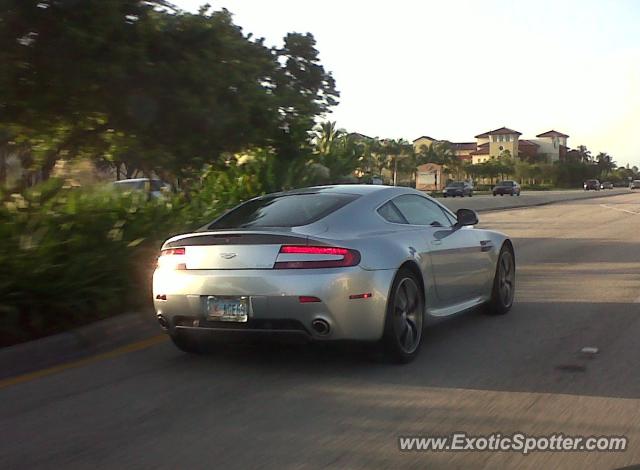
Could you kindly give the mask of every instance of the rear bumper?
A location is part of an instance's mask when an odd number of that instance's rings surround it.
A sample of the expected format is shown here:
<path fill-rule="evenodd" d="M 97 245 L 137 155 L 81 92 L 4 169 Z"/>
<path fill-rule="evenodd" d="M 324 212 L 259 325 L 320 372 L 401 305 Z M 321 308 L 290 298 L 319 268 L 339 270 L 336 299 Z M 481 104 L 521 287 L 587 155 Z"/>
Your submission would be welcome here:
<path fill-rule="evenodd" d="M 282 335 L 317 340 L 353 340 L 372 341 L 380 339 L 383 332 L 388 293 L 395 274 L 394 270 L 367 271 L 359 267 L 350 268 L 285 270 L 155 270 L 153 284 L 153 295 L 156 314 L 166 319 L 169 332 L 197 332 L 223 336 L 234 335 Z M 248 322 L 244 323 L 207 321 L 204 312 L 204 304 L 206 297 L 211 296 L 249 296 Z M 330 333 L 320 334 L 312 327 L 313 320 L 323 320 L 329 325 Z M 320 302 L 300 303 L 299 296 L 315 296 Z M 350 299 L 349 295 L 371 293 L 371 298 Z"/>

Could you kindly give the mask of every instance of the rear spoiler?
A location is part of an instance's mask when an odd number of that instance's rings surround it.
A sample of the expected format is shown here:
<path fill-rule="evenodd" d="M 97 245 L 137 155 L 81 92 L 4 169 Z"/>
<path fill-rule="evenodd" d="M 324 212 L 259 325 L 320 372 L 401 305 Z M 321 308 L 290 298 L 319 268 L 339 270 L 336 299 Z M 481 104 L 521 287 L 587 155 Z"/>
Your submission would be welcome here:
<path fill-rule="evenodd" d="M 230 231 L 222 232 L 194 233 L 176 236 L 170 239 L 163 245 L 163 249 L 168 248 L 190 246 L 194 246 L 233 245 L 272 245 L 279 244 L 308 245 L 308 237 L 304 236 L 295 236 L 279 232 L 259 231 Z"/>

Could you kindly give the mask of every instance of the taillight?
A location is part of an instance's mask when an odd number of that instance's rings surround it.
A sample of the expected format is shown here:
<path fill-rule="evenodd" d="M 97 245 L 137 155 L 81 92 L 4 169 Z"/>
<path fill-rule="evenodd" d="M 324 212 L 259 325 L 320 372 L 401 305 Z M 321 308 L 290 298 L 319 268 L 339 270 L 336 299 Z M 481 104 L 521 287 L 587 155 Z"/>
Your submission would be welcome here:
<path fill-rule="evenodd" d="M 161 250 L 161 252 L 160 256 L 177 255 L 185 255 L 186 251 L 187 250 L 183 247 L 179 247 L 181 248 L 172 248 Z"/>
<path fill-rule="evenodd" d="M 360 253 L 355 250 L 337 247 L 315 246 L 283 245 L 280 250 L 278 257 L 274 265 L 274 269 L 301 269 L 324 268 L 348 267 L 357 265 L 360 261 Z"/>
<path fill-rule="evenodd" d="M 159 268 L 166 268 L 180 270 L 186 269 L 186 263 L 185 265 L 184 255 L 186 255 L 186 249 L 183 247 L 176 248 L 162 249 L 158 259 L 157 266 Z"/>

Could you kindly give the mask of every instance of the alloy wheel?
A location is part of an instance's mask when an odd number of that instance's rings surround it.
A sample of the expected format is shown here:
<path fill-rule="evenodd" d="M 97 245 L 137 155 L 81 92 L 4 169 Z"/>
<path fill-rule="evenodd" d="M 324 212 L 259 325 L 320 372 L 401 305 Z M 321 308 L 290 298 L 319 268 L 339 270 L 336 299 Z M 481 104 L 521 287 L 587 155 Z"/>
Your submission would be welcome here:
<path fill-rule="evenodd" d="M 512 255 L 507 249 L 501 255 L 499 262 L 499 271 L 498 284 L 500 299 L 505 307 L 510 307 L 513 302 L 514 294 L 515 274 L 514 263 Z"/>
<path fill-rule="evenodd" d="M 418 287 L 412 278 L 404 278 L 397 286 L 394 298 L 393 323 L 393 328 L 400 347 L 404 353 L 409 354 L 413 353 L 420 343 L 422 332 L 422 299 Z"/>

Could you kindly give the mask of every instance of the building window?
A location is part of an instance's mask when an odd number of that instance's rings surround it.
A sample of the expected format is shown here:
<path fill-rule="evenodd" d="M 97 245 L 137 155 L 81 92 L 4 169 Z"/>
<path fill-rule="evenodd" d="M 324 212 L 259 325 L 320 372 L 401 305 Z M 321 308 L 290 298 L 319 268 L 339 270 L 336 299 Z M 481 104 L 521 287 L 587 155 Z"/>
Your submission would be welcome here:
<path fill-rule="evenodd" d="M 494 135 L 492 136 L 492 140 L 494 143 L 498 141 L 497 140 L 498 136 Z"/>

